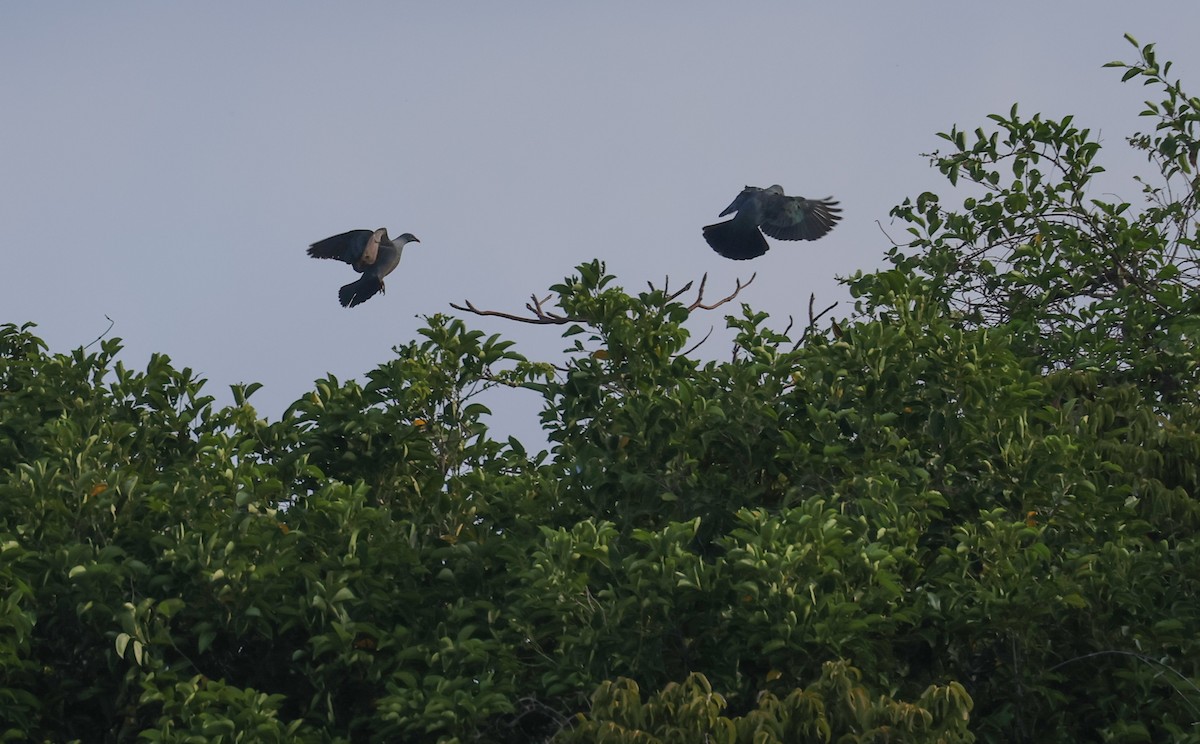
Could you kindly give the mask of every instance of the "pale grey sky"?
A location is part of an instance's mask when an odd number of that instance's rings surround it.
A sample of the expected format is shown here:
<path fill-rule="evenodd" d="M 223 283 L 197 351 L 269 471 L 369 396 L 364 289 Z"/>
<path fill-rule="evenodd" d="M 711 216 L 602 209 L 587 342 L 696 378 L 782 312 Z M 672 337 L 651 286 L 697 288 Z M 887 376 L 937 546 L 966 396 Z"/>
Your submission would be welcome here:
<path fill-rule="evenodd" d="M 601 257 L 631 291 L 669 275 L 675 287 L 708 271 L 713 296 L 758 270 L 759 278 L 740 298 L 786 324 L 787 314 L 804 315 L 810 291 L 823 303 L 845 298 L 833 277 L 878 267 L 888 244 L 875 221 L 887 224 L 889 207 L 924 190 L 950 191 L 919 154 L 940 147 L 934 132 L 985 124 L 985 116 L 1019 102 L 1024 113 L 1076 114 L 1078 123 L 1103 133 L 1110 187 L 1131 201 L 1139 196 L 1128 176 L 1146 167 L 1123 146 L 1146 91 L 1101 64 L 1135 55 L 1122 33 L 1155 42 L 1191 91 L 1200 90 L 1200 5 L 1190 2 L 822 3 L 510 3 L 293 3 L 2 3 L 0 12 L 0 100 L 4 108 L 0 211 L 6 245 L 0 276 L 0 323 L 34 321 L 55 352 L 86 344 L 114 320 L 127 365 L 140 367 L 155 350 L 209 378 L 208 392 L 227 402 L 230 382 L 264 382 L 253 402 L 271 420 L 327 372 L 353 379 L 390 358 L 392 346 L 414 339 L 422 315 L 448 311 L 451 300 L 514 311 L 584 261 Z M 776 183 L 797 195 L 839 198 L 846 220 L 818 243 L 778 243 L 752 263 L 723 260 L 705 245 L 699 232 L 745 186 Z M 347 267 L 305 257 L 307 244 L 347 229 L 380 227 L 421 237 L 388 281 L 388 294 L 349 311 L 337 305 L 336 290 L 354 277 Z M 517 339 L 519 351 L 542 358 L 564 348 L 557 329 L 471 319 L 473 325 Z M 504 404 L 502 430 L 536 429 L 536 409 Z M 719 313 L 692 322 L 696 335 L 724 324 Z M 728 349 L 710 340 L 707 355 L 726 357 Z"/>

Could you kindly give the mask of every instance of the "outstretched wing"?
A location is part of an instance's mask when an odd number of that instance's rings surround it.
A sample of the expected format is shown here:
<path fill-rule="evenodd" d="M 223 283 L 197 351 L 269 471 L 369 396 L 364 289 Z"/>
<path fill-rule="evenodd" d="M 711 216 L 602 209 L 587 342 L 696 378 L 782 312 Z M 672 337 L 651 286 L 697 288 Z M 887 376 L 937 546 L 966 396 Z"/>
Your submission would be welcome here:
<path fill-rule="evenodd" d="M 371 233 L 358 263 L 363 266 L 375 264 L 378 258 L 381 242 L 389 245 L 387 237 L 387 232 L 385 228 L 379 228 Z"/>
<path fill-rule="evenodd" d="M 755 212 L 756 208 L 756 201 L 766 190 L 757 187 L 745 186 L 744 188 L 727 208 L 722 211 L 718 216 L 723 217 L 734 212 L 739 212 L 748 206 L 751 208 L 747 211 Z M 782 188 L 778 186 L 780 193 L 782 193 Z"/>
<path fill-rule="evenodd" d="M 385 228 L 374 230 L 353 230 L 327 238 L 311 245 L 307 251 L 308 255 L 315 258 L 336 259 L 352 265 L 360 272 L 366 267 L 374 264 L 378 255 L 380 244 L 388 242 Z"/>
<path fill-rule="evenodd" d="M 819 200 L 813 200 L 770 193 L 762 195 L 761 229 L 767 236 L 782 240 L 815 240 L 827 234 L 841 218 L 838 202 L 829 197 Z"/>

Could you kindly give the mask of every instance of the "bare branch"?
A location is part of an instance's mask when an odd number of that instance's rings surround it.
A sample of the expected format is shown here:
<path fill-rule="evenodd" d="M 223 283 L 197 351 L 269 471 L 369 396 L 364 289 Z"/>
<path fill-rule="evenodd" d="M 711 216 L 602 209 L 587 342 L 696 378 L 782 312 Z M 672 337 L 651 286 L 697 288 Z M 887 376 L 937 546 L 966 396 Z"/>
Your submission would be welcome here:
<path fill-rule="evenodd" d="M 108 327 L 95 339 L 82 348 L 86 349 L 98 342 L 108 334 L 116 323 L 107 315 L 103 316 L 109 321 Z"/>
<path fill-rule="evenodd" d="M 710 326 L 708 333 L 698 342 L 691 347 L 681 352 L 680 356 L 685 356 L 693 352 L 706 342 L 713 332 L 714 327 Z"/>
<path fill-rule="evenodd" d="M 551 294 L 539 300 L 536 295 L 531 295 L 530 301 L 525 304 L 525 308 L 530 312 L 531 316 L 524 316 L 493 310 L 482 310 L 466 299 L 462 305 L 449 303 L 453 309 L 481 316 L 491 316 L 524 323 L 542 325 L 577 323 L 586 323 L 586 319 L 558 314 L 546 309 L 545 304 L 552 298 Z M 707 281 L 707 273 L 702 277 L 695 300 L 686 307 L 689 313 L 697 309 L 712 310 L 735 299 L 742 290 L 750 285 L 756 277 L 756 272 L 744 284 L 740 279 L 736 280 L 736 287 L 730 295 L 710 304 L 704 304 L 704 292 Z M 669 276 L 664 282 L 663 292 L 667 302 L 672 302 L 692 289 L 694 282 L 688 282 L 680 290 L 669 293 Z M 652 282 L 649 289 L 655 291 Z"/>
<path fill-rule="evenodd" d="M 693 285 L 693 281 L 688 281 L 683 288 L 672 294 L 670 294 L 665 283 L 663 291 L 668 301 L 673 301 L 686 292 L 690 290 Z M 702 278 L 699 291 L 702 295 L 704 286 L 707 280 L 707 273 Z"/>
<path fill-rule="evenodd" d="M 819 320 L 838 306 L 839 302 L 834 302 L 819 313 L 814 317 L 810 317 L 810 326 L 814 326 L 818 320 Z"/>
<path fill-rule="evenodd" d="M 898 247 L 902 245 L 895 241 L 887 232 L 879 220 L 876 220 L 876 224 L 887 239 L 892 245 Z"/>
<path fill-rule="evenodd" d="M 481 310 L 477 308 L 469 301 L 465 301 L 465 307 L 450 302 L 450 307 L 464 312 L 468 312 L 481 316 L 492 316 L 525 323 L 546 325 L 551 324 L 565 324 L 573 322 L 582 322 L 580 319 L 548 312 L 543 309 L 542 304 L 549 299 L 549 296 L 539 301 L 535 296 L 531 296 L 531 302 L 526 304 L 526 308 L 532 313 L 534 317 L 525 317 L 499 311 L 487 310 Z"/>
<path fill-rule="evenodd" d="M 702 279 L 701 284 L 698 290 L 696 300 L 687 307 L 689 312 L 697 309 L 712 310 L 735 299 L 742 290 L 750 285 L 755 279 L 757 275 L 755 272 L 748 281 L 743 284 L 740 279 L 736 279 L 736 285 L 735 289 L 731 294 L 720 300 L 708 305 L 703 304 L 703 293 L 707 277 L 706 273 Z"/>
<path fill-rule="evenodd" d="M 682 289 L 674 293 L 670 292 L 670 277 L 666 276 L 661 290 L 668 301 L 672 301 L 692 288 L 693 282 L 689 281 Z M 652 292 L 659 290 L 648 280 L 647 285 Z"/>
<path fill-rule="evenodd" d="M 570 318 L 546 311 L 543 307 L 544 303 L 551 299 L 553 295 L 548 295 L 540 300 L 535 295 L 531 295 L 531 302 L 526 304 L 526 308 L 535 314 L 536 317 L 547 319 L 553 322 L 562 322 L 560 323 L 570 322 Z"/>
<path fill-rule="evenodd" d="M 808 311 L 809 320 L 804 332 L 794 345 L 793 351 L 799 348 L 805 339 L 815 330 L 817 322 L 826 315 L 836 308 L 839 302 L 835 302 L 818 313 L 814 313 L 815 299 L 815 293 L 811 293 L 809 302 Z M 834 322 L 835 333 L 839 338 L 842 330 Z"/>

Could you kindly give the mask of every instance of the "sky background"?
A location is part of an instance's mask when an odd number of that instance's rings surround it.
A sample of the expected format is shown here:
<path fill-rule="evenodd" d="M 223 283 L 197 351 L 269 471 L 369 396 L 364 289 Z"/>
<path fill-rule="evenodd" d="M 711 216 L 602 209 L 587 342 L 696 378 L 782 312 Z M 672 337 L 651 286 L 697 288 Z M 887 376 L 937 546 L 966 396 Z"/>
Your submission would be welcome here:
<path fill-rule="evenodd" d="M 892 206 L 923 191 L 953 192 L 921 155 L 944 145 L 934 134 L 956 124 L 971 130 L 1018 101 L 1023 114 L 1067 115 L 1101 135 L 1106 188 L 1135 203 L 1140 192 L 1129 177 L 1148 168 L 1123 139 L 1150 123 L 1135 116 L 1148 92 L 1102 64 L 1136 56 L 1122 33 L 1155 44 L 1191 93 L 1200 92 L 1200 4 L 1104 2 L 908 3 L 560 3 L 510 2 L 0 3 L 0 220 L 6 242 L 0 276 L 0 322 L 35 322 L 52 351 L 68 352 L 105 332 L 124 339 L 124 364 L 141 368 L 155 351 L 209 379 L 206 391 L 226 404 L 230 383 L 262 382 L 252 402 L 271 421 L 326 373 L 351 380 L 393 357 L 392 347 L 415 339 L 424 317 L 469 298 L 478 307 L 519 312 L 531 293 L 543 294 L 581 263 L 599 257 L 631 292 L 669 276 L 673 287 L 708 273 L 711 298 L 758 271 L 758 279 L 738 299 L 770 313 L 777 328 L 805 315 L 810 292 L 842 318 L 853 310 L 836 277 L 881 267 L 891 236 L 905 234 L 887 215 Z M 744 186 L 777 183 L 794 195 L 839 198 L 846 219 L 816 243 L 779 243 L 754 262 L 730 262 L 709 250 L 700 233 Z M 347 229 L 382 227 L 418 235 L 382 296 L 349 311 L 337 305 L 337 288 L 356 277 L 346 265 L 306 258 L 308 244 Z M 530 358 L 555 359 L 566 345 L 557 329 L 470 317 L 470 325 L 513 338 Z M 536 436 L 538 401 L 518 390 L 494 401 L 496 433 Z M 725 324 L 720 310 L 689 321 L 696 337 Z M 699 354 L 727 358 L 729 347 L 718 331 Z"/>

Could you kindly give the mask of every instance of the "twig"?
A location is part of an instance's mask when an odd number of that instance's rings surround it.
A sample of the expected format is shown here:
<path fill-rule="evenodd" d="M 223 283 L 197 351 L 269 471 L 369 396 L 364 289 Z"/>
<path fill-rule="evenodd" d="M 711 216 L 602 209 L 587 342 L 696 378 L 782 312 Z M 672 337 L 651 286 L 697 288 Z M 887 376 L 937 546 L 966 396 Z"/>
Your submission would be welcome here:
<path fill-rule="evenodd" d="M 465 306 L 461 306 L 454 303 L 449 303 L 452 308 L 482 316 L 493 316 L 515 321 L 532 324 L 565 324 L 573 322 L 581 322 L 581 319 L 548 312 L 543 309 L 542 304 L 549 299 L 549 296 L 539 301 L 535 296 L 531 296 L 531 302 L 526 304 L 526 308 L 533 313 L 535 317 L 525 317 L 499 311 L 487 310 L 481 310 L 475 307 L 469 300 L 465 301 Z"/>
<path fill-rule="evenodd" d="M 811 302 L 810 305 L 810 321 L 809 326 L 811 327 L 815 325 L 818 320 L 819 320 L 838 306 L 839 302 L 835 302 L 813 317 L 811 310 Z"/>
<path fill-rule="evenodd" d="M 814 330 L 818 321 L 838 306 L 839 302 L 835 302 L 820 312 L 814 314 L 815 297 L 815 293 L 810 293 L 810 297 L 808 311 L 809 321 L 804 332 L 796 342 L 793 347 L 793 351 L 797 350 L 803 342 Z M 840 328 L 837 332 L 840 334 Z"/>
<path fill-rule="evenodd" d="M 693 283 L 689 281 L 683 288 L 674 293 L 670 292 L 669 284 L 670 278 L 666 276 L 661 290 L 668 301 L 673 301 L 692 287 Z M 647 284 L 651 292 L 658 291 L 654 284 L 648 281 Z M 702 288 L 703 283 L 706 279 L 706 274 L 702 281 Z"/>
<path fill-rule="evenodd" d="M 103 316 L 109 321 L 108 327 L 95 339 L 84 347 L 85 350 L 98 342 L 111 331 L 115 324 L 115 323 L 108 315 Z"/>
<path fill-rule="evenodd" d="M 710 326 L 708 333 L 698 342 L 691 347 L 683 351 L 680 355 L 685 356 L 693 352 L 701 346 L 713 334 L 714 327 Z"/>
<path fill-rule="evenodd" d="M 698 290 L 696 299 L 692 304 L 688 306 L 688 311 L 690 312 L 696 309 L 712 310 L 735 299 L 742 290 L 747 287 L 755 280 L 757 273 L 755 272 L 748 281 L 743 284 L 740 279 L 736 279 L 736 285 L 735 289 L 731 294 L 720 300 L 712 304 L 708 305 L 703 304 L 703 293 L 707 278 L 707 273 L 702 277 L 701 284 Z"/>
<path fill-rule="evenodd" d="M 880 221 L 876 219 L 876 224 L 887 239 L 893 246 L 898 247 L 902 244 L 896 242 L 887 232 L 883 227 Z"/>
<path fill-rule="evenodd" d="M 672 294 L 669 291 L 668 285 L 669 277 L 665 281 L 663 291 L 667 301 L 673 301 L 686 292 L 690 290 L 693 285 L 691 281 L 685 284 L 683 288 Z M 702 295 L 707 279 L 707 274 L 704 274 L 702 278 L 699 293 Z"/>
<path fill-rule="evenodd" d="M 580 317 L 563 315 L 549 311 L 543 305 L 551 299 L 551 294 L 539 300 L 536 295 L 531 295 L 531 299 L 525 306 L 532 316 L 524 316 L 493 310 L 482 310 L 466 299 L 462 305 L 449 303 L 453 309 L 481 316 L 493 316 L 524 323 L 542 325 L 577 323 L 587 323 L 586 319 Z M 686 307 L 689 313 L 697 309 L 712 310 L 735 299 L 742 290 L 750 285 L 756 277 L 756 272 L 744 284 L 740 279 L 736 279 L 736 287 L 730 295 L 710 304 L 705 304 L 703 300 L 707 281 L 707 273 L 702 277 L 695 300 Z M 667 302 L 672 302 L 692 289 L 694 282 L 688 282 L 682 289 L 669 294 L 669 276 L 664 282 L 664 295 Z M 656 289 L 650 284 L 651 291 Z"/>

